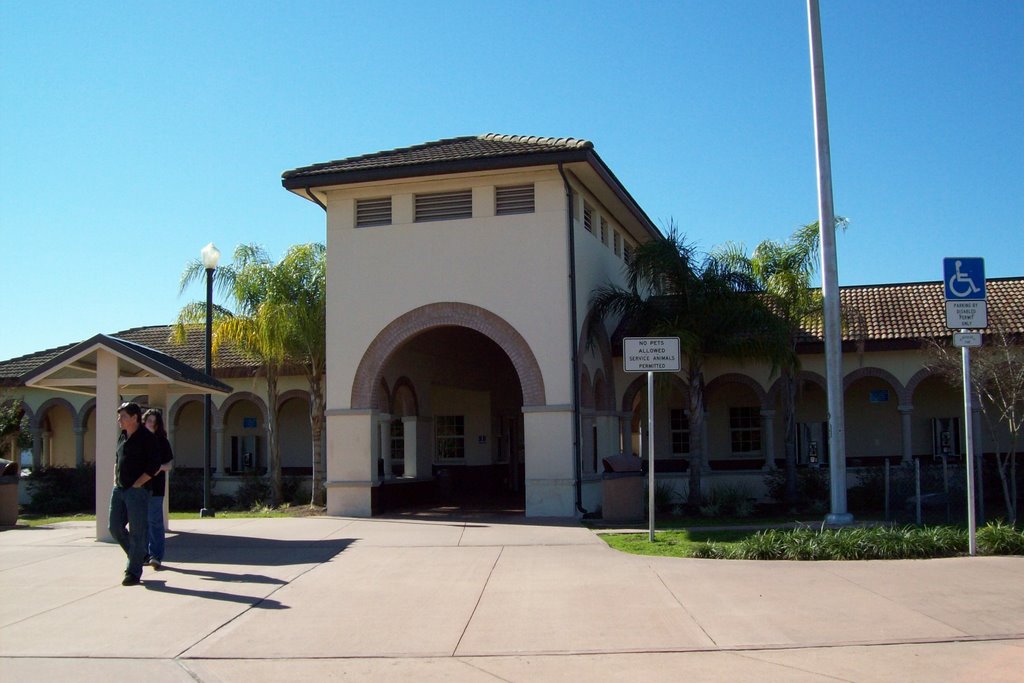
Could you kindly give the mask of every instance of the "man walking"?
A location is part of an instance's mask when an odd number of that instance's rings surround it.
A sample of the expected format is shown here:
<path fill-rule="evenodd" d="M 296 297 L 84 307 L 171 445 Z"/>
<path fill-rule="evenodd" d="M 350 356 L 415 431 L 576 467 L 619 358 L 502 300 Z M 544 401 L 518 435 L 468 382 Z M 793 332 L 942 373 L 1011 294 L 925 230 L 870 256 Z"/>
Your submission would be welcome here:
<path fill-rule="evenodd" d="M 109 520 L 109 530 L 127 555 L 128 561 L 122 585 L 128 586 L 140 584 L 143 564 L 147 542 L 147 521 L 150 492 L 145 485 L 158 471 L 160 466 L 158 449 L 152 434 L 141 426 L 141 407 L 135 402 L 126 402 L 119 407 L 117 420 L 122 432 L 117 445 L 115 468 L 115 479 L 110 501 Z"/>

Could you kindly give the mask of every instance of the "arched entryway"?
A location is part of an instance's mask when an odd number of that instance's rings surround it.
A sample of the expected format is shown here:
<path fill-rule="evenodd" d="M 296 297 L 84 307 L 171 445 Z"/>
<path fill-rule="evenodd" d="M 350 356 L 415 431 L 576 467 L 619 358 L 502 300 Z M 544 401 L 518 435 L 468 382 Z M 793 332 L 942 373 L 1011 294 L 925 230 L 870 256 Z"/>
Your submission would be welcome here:
<path fill-rule="evenodd" d="M 357 370 L 352 392 L 352 410 L 368 410 L 374 423 L 371 448 L 376 465 L 373 469 L 372 507 L 374 512 L 413 506 L 453 506 L 480 509 L 524 509 L 526 486 L 524 409 L 544 407 L 543 382 L 536 359 L 521 335 L 503 319 L 485 310 L 466 304 L 447 303 L 426 306 L 403 315 L 385 328 L 369 346 Z"/>

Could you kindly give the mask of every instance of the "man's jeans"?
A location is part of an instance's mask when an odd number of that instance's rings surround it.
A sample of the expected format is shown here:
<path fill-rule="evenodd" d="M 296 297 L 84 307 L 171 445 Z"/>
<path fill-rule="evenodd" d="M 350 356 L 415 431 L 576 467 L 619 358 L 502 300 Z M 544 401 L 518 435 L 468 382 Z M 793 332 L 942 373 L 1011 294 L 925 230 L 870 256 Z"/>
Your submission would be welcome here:
<path fill-rule="evenodd" d="M 162 562 L 165 548 L 165 535 L 163 509 L 165 496 L 151 496 L 148 503 L 148 552 L 149 556 Z"/>
<path fill-rule="evenodd" d="M 133 488 L 125 489 L 114 487 L 111 495 L 109 517 L 109 531 L 128 556 L 126 573 L 138 578 L 142 575 L 143 562 L 146 552 L 148 507 L 152 492 L 145 488 Z"/>

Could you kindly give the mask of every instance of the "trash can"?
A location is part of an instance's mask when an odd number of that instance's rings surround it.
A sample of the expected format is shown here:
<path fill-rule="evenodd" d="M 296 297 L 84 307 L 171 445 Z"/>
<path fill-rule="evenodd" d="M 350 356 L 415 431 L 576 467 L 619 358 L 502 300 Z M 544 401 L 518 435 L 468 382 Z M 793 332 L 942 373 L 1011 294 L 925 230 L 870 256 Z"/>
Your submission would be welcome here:
<path fill-rule="evenodd" d="M 19 510 L 18 503 L 18 497 L 20 473 L 18 463 L 4 459 L 0 459 L 0 526 L 13 526 L 17 524 Z"/>
<path fill-rule="evenodd" d="M 635 522 L 644 520 L 644 476 L 640 458 L 620 453 L 620 454 L 603 459 L 604 471 L 602 477 L 603 491 L 602 517 L 607 522 Z"/>

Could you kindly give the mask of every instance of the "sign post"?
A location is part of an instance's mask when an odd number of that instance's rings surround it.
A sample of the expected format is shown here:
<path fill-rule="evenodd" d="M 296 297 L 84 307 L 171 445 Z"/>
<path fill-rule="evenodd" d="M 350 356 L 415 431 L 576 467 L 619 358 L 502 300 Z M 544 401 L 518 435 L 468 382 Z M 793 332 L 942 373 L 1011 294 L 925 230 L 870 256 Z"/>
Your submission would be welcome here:
<path fill-rule="evenodd" d="M 648 471 L 649 541 L 655 541 L 655 492 L 654 433 L 654 372 L 678 372 L 680 368 L 680 341 L 678 337 L 663 337 L 659 338 L 623 338 L 623 355 L 624 373 L 647 373 L 647 398 L 648 420 L 647 440 L 648 450 Z"/>
<path fill-rule="evenodd" d="M 969 542 L 969 555 L 976 556 L 976 522 L 974 476 L 974 445 L 972 411 L 972 396 L 970 372 L 970 348 L 981 346 L 981 334 L 967 332 L 972 329 L 982 329 L 987 327 L 987 305 L 983 258 L 950 257 L 943 260 L 943 281 L 946 303 L 947 328 L 960 331 L 954 334 L 954 345 L 961 347 L 964 397 L 966 452 L 966 478 Z"/>

